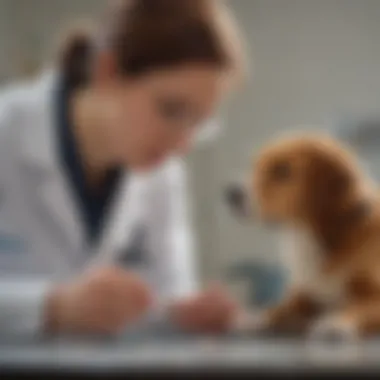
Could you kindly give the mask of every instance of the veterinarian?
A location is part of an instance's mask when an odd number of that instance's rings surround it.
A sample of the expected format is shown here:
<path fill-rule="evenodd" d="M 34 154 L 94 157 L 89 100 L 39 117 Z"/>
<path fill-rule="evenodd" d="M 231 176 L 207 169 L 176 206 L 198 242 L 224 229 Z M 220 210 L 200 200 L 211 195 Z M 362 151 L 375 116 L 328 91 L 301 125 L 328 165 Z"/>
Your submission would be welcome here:
<path fill-rule="evenodd" d="M 30 83 L 14 85 L 3 93 L 0 108 L 0 333 L 20 334 L 55 333 L 115 333 L 142 320 L 151 313 L 161 314 L 180 327 L 192 331 L 217 332 L 227 328 L 235 313 L 234 303 L 223 289 L 212 288 L 201 291 L 197 287 L 192 239 L 186 199 L 186 173 L 180 158 L 205 130 L 228 93 L 241 67 L 237 33 L 228 10 L 220 0 L 125 0 L 118 2 L 93 32 L 73 35 L 61 55 L 59 64 Z"/>

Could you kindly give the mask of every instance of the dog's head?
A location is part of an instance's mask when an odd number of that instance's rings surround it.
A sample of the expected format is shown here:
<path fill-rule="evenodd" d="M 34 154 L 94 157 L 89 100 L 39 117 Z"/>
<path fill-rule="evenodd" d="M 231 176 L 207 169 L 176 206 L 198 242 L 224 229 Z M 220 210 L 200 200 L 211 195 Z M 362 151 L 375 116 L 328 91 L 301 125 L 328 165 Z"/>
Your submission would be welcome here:
<path fill-rule="evenodd" d="M 354 156 L 343 146 L 328 136 L 322 135 L 306 135 L 301 137 L 283 138 L 269 144 L 254 158 L 248 184 L 245 188 L 240 186 L 230 187 L 227 193 L 230 204 L 245 214 L 257 214 L 261 219 L 278 224 L 306 224 L 317 230 L 324 235 L 333 230 L 332 225 L 337 227 L 354 219 L 365 209 L 366 185 Z"/>

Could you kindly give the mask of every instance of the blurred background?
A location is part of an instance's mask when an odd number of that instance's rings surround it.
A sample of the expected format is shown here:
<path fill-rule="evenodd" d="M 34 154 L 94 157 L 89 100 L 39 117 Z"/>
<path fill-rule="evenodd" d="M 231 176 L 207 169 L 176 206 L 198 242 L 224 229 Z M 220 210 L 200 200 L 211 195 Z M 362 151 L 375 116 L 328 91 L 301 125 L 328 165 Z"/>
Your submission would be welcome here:
<path fill-rule="evenodd" d="M 242 174 L 248 169 L 249 159 L 266 140 L 281 131 L 303 128 L 329 127 L 332 121 L 355 114 L 364 115 L 376 115 L 380 102 L 380 48 L 379 44 L 380 28 L 380 0 L 234 0 L 230 3 L 245 34 L 252 67 L 252 76 L 223 113 L 220 121 L 221 129 L 218 138 L 197 148 L 188 159 L 191 170 L 194 226 L 197 235 L 199 252 L 199 267 L 204 281 L 223 277 L 231 267 L 244 259 L 270 261 L 275 250 L 270 234 L 257 225 L 243 226 L 231 217 L 223 202 L 223 188 L 228 180 Z M 54 46 L 61 35 L 71 24 L 90 14 L 97 15 L 103 8 L 104 0 L 0 0 L 0 84 L 33 75 L 40 69 L 43 62 L 54 57 Z M 338 132 L 349 135 L 343 124 Z"/>

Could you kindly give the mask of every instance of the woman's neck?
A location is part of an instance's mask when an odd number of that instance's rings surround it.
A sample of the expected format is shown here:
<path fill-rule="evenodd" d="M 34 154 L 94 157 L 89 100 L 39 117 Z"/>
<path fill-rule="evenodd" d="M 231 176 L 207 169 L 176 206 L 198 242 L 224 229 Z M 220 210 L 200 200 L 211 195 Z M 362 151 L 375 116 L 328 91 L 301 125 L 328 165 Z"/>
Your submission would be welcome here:
<path fill-rule="evenodd" d="M 73 121 L 74 134 L 84 169 L 85 173 L 86 179 L 90 184 L 96 186 L 102 179 L 107 170 L 112 165 L 112 161 L 103 137 L 102 129 L 97 117 L 96 106 L 94 106 L 94 100 L 89 91 L 83 90 L 76 93 L 72 98 L 70 106 L 71 112 L 71 117 Z"/>

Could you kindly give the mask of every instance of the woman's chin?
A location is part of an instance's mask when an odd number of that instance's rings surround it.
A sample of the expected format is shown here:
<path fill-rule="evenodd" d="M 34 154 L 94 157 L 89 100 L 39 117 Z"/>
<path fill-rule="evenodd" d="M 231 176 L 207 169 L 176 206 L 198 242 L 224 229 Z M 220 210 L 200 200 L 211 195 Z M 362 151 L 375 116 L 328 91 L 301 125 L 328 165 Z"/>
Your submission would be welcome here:
<path fill-rule="evenodd" d="M 152 155 L 147 161 L 147 166 L 152 169 L 157 167 L 161 165 L 162 165 L 166 158 L 166 156 L 164 155 Z"/>
<path fill-rule="evenodd" d="M 123 157 L 124 167 L 129 170 L 136 172 L 148 172 L 156 169 L 162 165 L 169 156 L 166 154 L 155 154 L 147 154 L 135 156 Z"/>
<path fill-rule="evenodd" d="M 161 158 L 152 158 L 130 164 L 128 167 L 133 170 L 137 172 L 143 172 L 143 173 L 151 171 L 156 169 L 164 162 L 165 158 L 163 157 Z"/>

